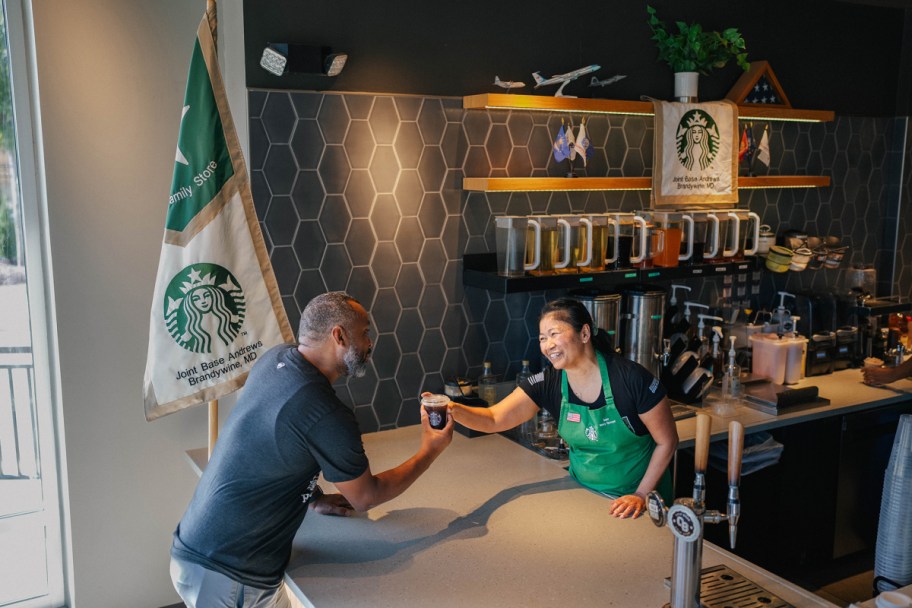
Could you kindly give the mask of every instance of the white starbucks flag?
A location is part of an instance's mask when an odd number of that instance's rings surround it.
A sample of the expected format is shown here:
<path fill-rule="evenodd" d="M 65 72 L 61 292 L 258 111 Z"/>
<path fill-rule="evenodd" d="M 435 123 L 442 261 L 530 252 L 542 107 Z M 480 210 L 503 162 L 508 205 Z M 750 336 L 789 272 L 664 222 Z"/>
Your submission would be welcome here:
<path fill-rule="evenodd" d="M 729 100 L 696 104 L 654 101 L 655 121 L 653 175 L 653 186 L 650 199 L 653 208 L 723 205 L 729 206 L 738 202 L 738 155 L 735 147 L 738 143 L 737 134 L 737 106 Z"/>
<path fill-rule="evenodd" d="M 182 115 L 164 237 L 151 310 L 149 346 L 144 381 L 145 416 L 148 420 L 226 395 L 242 386 L 258 355 L 276 344 L 294 341 L 256 217 L 246 167 L 228 107 L 208 19 L 204 16 L 199 26 L 190 65 Z"/>

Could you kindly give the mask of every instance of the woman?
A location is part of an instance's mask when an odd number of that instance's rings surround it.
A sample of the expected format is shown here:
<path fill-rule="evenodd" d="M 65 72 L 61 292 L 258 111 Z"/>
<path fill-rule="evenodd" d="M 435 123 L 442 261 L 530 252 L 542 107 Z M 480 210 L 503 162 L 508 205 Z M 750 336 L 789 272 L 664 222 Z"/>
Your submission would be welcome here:
<path fill-rule="evenodd" d="M 570 474 L 583 485 L 617 498 L 611 503 L 610 514 L 619 517 L 637 517 L 644 511 L 647 493 L 657 488 L 666 499 L 671 499 L 671 480 L 668 466 L 678 444 L 677 430 L 662 386 L 645 368 L 612 352 L 603 332 L 598 332 L 587 309 L 577 300 L 566 298 L 547 303 L 540 316 L 540 349 L 552 366 L 524 381 L 508 397 L 488 408 L 477 408 L 451 403 L 451 414 L 456 421 L 470 428 L 487 432 L 498 432 L 512 428 L 533 417 L 542 406 L 559 420 L 558 430 L 569 448 Z"/>

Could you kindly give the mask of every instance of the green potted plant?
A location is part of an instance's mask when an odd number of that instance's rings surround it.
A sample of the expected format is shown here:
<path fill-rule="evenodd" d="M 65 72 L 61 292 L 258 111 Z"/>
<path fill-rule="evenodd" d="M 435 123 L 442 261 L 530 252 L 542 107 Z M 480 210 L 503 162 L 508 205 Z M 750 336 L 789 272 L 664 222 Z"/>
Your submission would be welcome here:
<path fill-rule="evenodd" d="M 724 67 L 730 60 L 734 60 L 745 71 L 749 69 L 745 41 L 737 28 L 727 28 L 721 32 L 704 30 L 700 24 L 688 24 L 682 21 L 676 21 L 677 31 L 669 31 L 664 22 L 657 17 L 655 9 L 647 4 L 648 22 L 653 34 L 651 38 L 655 42 L 659 52 L 658 59 L 667 62 L 675 74 L 675 97 L 680 101 L 696 101 L 698 74 L 708 75 L 714 68 Z"/>

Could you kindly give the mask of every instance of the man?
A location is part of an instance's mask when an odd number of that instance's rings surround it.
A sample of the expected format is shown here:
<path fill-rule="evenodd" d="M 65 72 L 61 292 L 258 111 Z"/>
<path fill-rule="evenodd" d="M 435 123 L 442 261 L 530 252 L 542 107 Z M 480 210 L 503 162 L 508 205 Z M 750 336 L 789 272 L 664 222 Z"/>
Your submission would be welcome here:
<path fill-rule="evenodd" d="M 375 475 L 371 472 L 354 415 L 335 395 L 331 383 L 343 376 L 363 376 L 372 347 L 368 314 L 361 304 L 343 292 L 330 292 L 314 298 L 302 312 L 297 345 L 280 345 L 268 351 L 252 369 L 246 385 L 223 430 L 187 510 L 175 531 L 171 552 L 171 579 L 188 608 L 208 608 L 212 606 L 290 608 L 302 606 L 282 582 L 291 554 L 293 538 L 309 508 L 319 513 L 345 516 L 388 501 L 405 491 L 452 441 L 452 418 L 441 431 L 432 429 L 421 411 L 422 439 L 416 455 L 394 468 Z M 316 483 L 321 472 L 342 494 L 325 495 Z"/>

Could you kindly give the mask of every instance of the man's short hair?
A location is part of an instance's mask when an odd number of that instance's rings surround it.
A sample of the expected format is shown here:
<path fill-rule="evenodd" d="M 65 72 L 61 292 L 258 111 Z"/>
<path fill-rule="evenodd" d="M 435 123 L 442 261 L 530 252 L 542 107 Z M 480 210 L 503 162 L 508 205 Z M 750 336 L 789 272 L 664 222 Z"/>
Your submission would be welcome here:
<path fill-rule="evenodd" d="M 302 312 L 299 325 L 298 336 L 298 343 L 303 344 L 310 342 L 319 342 L 325 339 L 334 326 L 340 325 L 350 333 L 359 317 L 352 305 L 354 303 L 361 304 L 357 300 L 345 292 L 336 291 L 322 294 L 312 299 Z"/>

